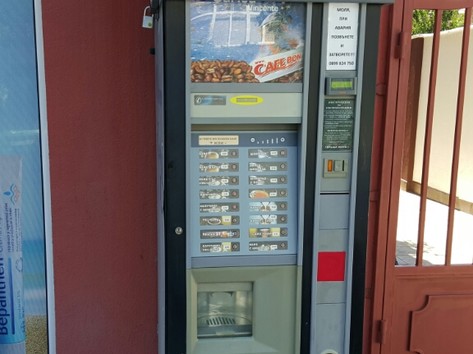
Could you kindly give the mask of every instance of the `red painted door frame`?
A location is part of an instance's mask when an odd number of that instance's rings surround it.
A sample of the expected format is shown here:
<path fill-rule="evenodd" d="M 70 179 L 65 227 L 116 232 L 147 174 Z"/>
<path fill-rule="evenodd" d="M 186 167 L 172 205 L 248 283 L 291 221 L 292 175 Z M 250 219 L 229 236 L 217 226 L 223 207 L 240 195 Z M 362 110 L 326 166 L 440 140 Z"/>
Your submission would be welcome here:
<path fill-rule="evenodd" d="M 380 349 L 379 336 L 379 325 L 382 319 L 387 245 L 387 238 L 378 231 L 382 225 L 387 225 L 388 219 L 386 204 L 390 200 L 383 197 L 388 194 L 390 181 L 384 171 L 390 171 L 392 167 L 392 152 L 390 148 L 393 143 L 397 96 L 399 81 L 399 59 L 394 58 L 394 54 L 397 50 L 398 36 L 402 28 L 402 1 L 397 1 L 392 5 L 387 5 L 382 8 L 378 61 L 375 108 L 375 118 L 373 130 L 373 142 L 371 174 L 369 227 L 368 231 L 365 312 L 363 347 L 363 353 L 379 353 Z"/>
<path fill-rule="evenodd" d="M 401 0 L 392 5 L 384 8 L 382 20 L 383 25 L 381 33 L 377 89 L 376 114 L 373 147 L 369 234 L 367 257 L 367 267 L 364 339 L 364 353 L 380 354 L 423 353 L 445 353 L 445 349 L 436 344 L 435 337 L 440 333 L 444 334 L 442 341 L 446 342 L 451 341 L 450 348 L 457 348 L 457 352 L 463 352 L 459 343 L 469 341 L 467 336 L 446 331 L 452 324 L 447 321 L 463 320 L 472 316 L 464 314 L 464 309 L 470 308 L 473 301 L 473 266 L 395 267 L 396 247 L 397 212 L 399 203 L 399 184 L 402 165 L 402 155 L 407 99 L 411 43 L 412 11 L 416 9 L 437 9 L 467 8 L 473 6 L 473 0 L 452 0 L 448 2 L 437 0 Z M 473 322 L 468 322 L 463 325 L 455 327 L 458 333 L 465 325 L 470 329 Z M 442 316 L 446 322 L 432 320 L 437 316 Z"/>

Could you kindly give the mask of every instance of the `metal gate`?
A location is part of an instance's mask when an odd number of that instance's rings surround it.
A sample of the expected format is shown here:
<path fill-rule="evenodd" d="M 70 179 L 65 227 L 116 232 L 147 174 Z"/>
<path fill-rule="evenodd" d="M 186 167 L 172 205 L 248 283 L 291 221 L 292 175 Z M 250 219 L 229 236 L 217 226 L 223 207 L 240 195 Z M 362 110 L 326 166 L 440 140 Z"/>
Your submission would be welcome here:
<path fill-rule="evenodd" d="M 374 130 L 378 132 L 374 142 L 371 199 L 370 241 L 368 250 L 367 268 L 372 270 L 367 277 L 364 349 L 366 353 L 396 354 L 409 353 L 439 354 L 452 353 L 471 353 L 473 346 L 473 101 L 473 30 L 471 23 L 473 0 L 400 0 L 384 11 L 384 19 L 391 24 L 384 37 L 390 39 L 385 48 L 385 63 L 378 75 L 378 119 Z M 425 23 L 432 19 L 432 33 L 424 35 L 412 35 L 413 18 Z M 442 25 L 452 25 L 459 17 L 461 23 L 458 29 L 443 30 Z"/>

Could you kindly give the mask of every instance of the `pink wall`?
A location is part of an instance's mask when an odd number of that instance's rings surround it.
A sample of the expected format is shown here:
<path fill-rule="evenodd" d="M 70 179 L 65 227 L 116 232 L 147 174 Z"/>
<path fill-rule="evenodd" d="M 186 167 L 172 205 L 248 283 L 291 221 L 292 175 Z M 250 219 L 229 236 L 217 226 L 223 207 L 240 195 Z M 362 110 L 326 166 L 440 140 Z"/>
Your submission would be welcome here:
<path fill-rule="evenodd" d="M 154 57 L 148 53 L 153 44 L 153 31 L 141 29 L 141 14 L 148 1 L 128 0 L 73 1 L 42 0 L 51 173 L 57 339 L 57 353 L 157 353 L 156 224 L 154 73 Z"/>

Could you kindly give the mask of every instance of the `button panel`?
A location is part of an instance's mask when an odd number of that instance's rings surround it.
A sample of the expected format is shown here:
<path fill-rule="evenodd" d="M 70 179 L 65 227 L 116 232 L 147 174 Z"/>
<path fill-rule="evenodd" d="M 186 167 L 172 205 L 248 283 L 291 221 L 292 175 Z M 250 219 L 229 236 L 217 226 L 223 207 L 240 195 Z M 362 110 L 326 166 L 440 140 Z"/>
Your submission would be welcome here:
<path fill-rule="evenodd" d="M 297 177 L 298 165 L 297 132 L 196 132 L 192 134 L 192 142 L 190 164 L 190 202 L 191 212 L 190 243 L 191 257 L 273 254 L 295 254 L 297 250 Z"/>

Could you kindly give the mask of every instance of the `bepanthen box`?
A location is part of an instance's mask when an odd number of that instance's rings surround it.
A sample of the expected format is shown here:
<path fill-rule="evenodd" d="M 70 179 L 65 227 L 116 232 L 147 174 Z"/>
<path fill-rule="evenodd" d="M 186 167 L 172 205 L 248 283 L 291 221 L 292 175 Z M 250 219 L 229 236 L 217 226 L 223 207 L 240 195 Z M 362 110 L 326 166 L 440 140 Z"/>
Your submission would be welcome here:
<path fill-rule="evenodd" d="M 21 203 L 22 161 L 20 157 L 12 156 L 0 156 L 0 276 L 0 354 L 25 354 L 25 327 L 24 304 L 22 247 L 21 214 Z"/>

